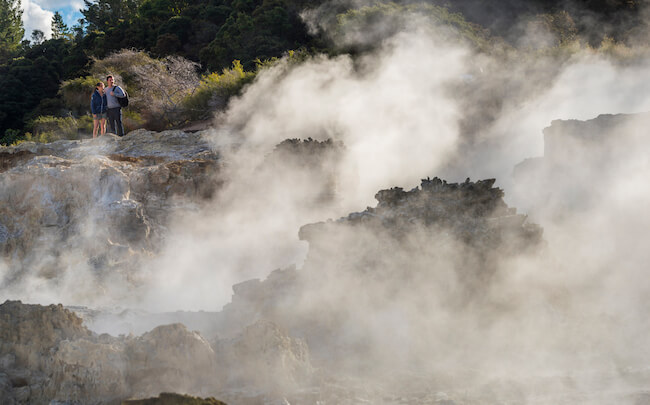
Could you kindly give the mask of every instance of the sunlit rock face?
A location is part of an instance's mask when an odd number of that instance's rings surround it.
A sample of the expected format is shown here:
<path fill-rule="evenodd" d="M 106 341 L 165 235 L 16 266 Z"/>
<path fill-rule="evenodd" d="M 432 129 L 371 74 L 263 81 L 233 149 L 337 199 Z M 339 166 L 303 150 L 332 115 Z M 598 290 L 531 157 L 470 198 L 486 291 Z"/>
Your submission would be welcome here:
<path fill-rule="evenodd" d="M 20 282 L 26 272 L 45 280 L 66 278 L 66 270 L 83 268 L 101 275 L 110 272 L 130 277 L 140 261 L 155 252 L 160 245 L 169 215 L 180 210 L 191 210 L 212 196 L 219 185 L 218 175 L 220 163 L 218 154 L 212 151 L 200 132 L 192 134 L 173 130 L 159 133 L 137 130 L 122 138 L 111 135 L 83 141 L 59 141 L 49 144 L 24 143 L 17 146 L 0 148 L 0 251 L 9 270 L 1 282 L 6 286 Z"/>
<path fill-rule="evenodd" d="M 73 400 L 97 403 L 97 397 L 102 397 L 107 399 L 118 398 L 128 392 L 124 377 L 127 369 L 126 359 L 121 354 L 124 345 L 115 338 L 110 338 L 101 342 L 81 324 L 81 319 L 59 305 L 44 306 L 23 304 L 19 301 L 6 301 L 0 308 L 1 339 L 0 348 L 0 355 L 3 360 L 0 370 L 0 380 L 4 381 L 0 395 L 6 403 L 47 403 L 51 400 Z"/>

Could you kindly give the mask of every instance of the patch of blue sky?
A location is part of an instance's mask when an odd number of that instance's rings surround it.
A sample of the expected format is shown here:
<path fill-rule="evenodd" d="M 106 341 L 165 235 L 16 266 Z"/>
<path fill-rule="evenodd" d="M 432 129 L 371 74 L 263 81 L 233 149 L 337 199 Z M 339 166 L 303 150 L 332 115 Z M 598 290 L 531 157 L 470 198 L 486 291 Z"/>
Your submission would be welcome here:
<path fill-rule="evenodd" d="M 23 11 L 23 22 L 25 30 L 25 38 L 30 39 L 33 30 L 39 30 L 43 32 L 46 38 L 51 38 L 51 25 L 52 17 L 57 10 L 62 16 L 66 25 L 71 28 L 75 25 L 82 16 L 79 10 L 83 8 L 84 4 L 82 0 L 77 1 L 53 0 L 21 0 Z"/>

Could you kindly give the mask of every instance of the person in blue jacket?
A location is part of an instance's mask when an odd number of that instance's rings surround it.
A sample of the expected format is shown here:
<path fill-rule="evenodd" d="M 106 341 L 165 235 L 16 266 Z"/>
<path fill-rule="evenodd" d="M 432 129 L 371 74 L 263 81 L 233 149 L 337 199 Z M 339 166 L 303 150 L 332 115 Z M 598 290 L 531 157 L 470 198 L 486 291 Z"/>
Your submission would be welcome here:
<path fill-rule="evenodd" d="M 107 96 L 104 90 L 104 85 L 102 82 L 98 82 L 91 98 L 91 112 L 93 116 L 93 138 L 96 138 L 99 131 L 99 135 L 104 135 L 106 132 L 106 123 L 108 103 L 107 100 Z"/>

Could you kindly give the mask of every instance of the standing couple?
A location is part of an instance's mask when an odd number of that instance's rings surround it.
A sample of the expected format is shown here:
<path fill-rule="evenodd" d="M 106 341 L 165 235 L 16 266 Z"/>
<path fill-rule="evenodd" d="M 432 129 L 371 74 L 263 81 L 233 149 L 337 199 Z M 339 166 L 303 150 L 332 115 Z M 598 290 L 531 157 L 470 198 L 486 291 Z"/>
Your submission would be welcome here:
<path fill-rule="evenodd" d="M 124 136 L 124 130 L 122 120 L 121 106 L 118 99 L 119 98 L 127 97 L 125 91 L 120 87 L 115 85 L 113 76 L 109 75 L 106 80 L 108 85 L 105 89 L 102 82 L 97 83 L 95 90 L 92 95 L 91 100 L 91 112 L 93 116 L 93 138 L 96 138 L 98 133 L 102 135 L 106 133 L 106 120 L 107 118 L 111 131 L 119 136 Z"/>

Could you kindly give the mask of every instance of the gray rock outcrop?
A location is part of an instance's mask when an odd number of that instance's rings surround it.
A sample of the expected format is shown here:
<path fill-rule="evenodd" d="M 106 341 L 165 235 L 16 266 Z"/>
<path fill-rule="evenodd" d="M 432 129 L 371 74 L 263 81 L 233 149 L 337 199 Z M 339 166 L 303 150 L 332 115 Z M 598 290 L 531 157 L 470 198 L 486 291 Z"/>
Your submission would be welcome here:
<path fill-rule="evenodd" d="M 192 210 L 211 197 L 219 187 L 220 156 L 211 149 L 201 133 L 190 134 L 178 131 L 168 131 L 159 133 L 137 130 L 122 138 L 111 135 L 83 141 L 59 141 L 48 144 L 23 143 L 13 147 L 0 147 L 0 258 L 9 270 L 1 282 L 6 288 L 21 281 L 26 272 L 37 279 L 54 280 L 65 277 L 66 269 L 84 268 L 100 277 L 110 274 L 121 274 L 126 279 L 130 278 L 141 261 L 156 252 L 164 238 L 168 218 L 175 213 Z"/>
<path fill-rule="evenodd" d="M 43 306 L 23 304 L 19 301 L 7 301 L 0 305 L 0 396 L 5 404 L 47 404 L 51 401 L 90 404 L 113 403 L 129 398 L 148 398 L 163 392 L 189 393 L 193 395 L 235 398 L 258 397 L 260 393 L 291 392 L 309 383 L 313 372 L 308 349 L 303 340 L 293 338 L 271 322 L 259 321 L 247 327 L 234 338 L 222 339 L 215 338 L 212 345 L 197 332 L 190 331 L 182 324 L 161 325 L 138 337 L 126 336 L 114 337 L 106 334 L 98 335 L 85 328 L 80 318 L 60 305 Z"/>
<path fill-rule="evenodd" d="M 300 230 L 300 238 L 309 242 L 309 251 L 303 268 L 275 270 L 264 280 L 251 280 L 233 286 L 234 296 L 219 316 L 225 330 L 238 330 L 256 320 L 268 319 L 287 329 L 291 335 L 303 337 L 309 346 L 315 364 L 330 369 L 354 371 L 362 359 L 370 359 L 377 368 L 395 366 L 404 362 L 411 365 L 419 363 L 416 353 L 430 350 L 407 338 L 384 338 L 385 322 L 396 322 L 415 336 L 430 333 L 420 327 L 422 312 L 429 313 L 426 319 L 442 317 L 463 319 L 466 314 L 494 309 L 497 313 L 510 305 L 491 294 L 491 284 L 503 262 L 535 252 L 544 246 L 541 227 L 530 222 L 504 203 L 502 190 L 493 187 L 494 179 L 456 184 L 435 178 L 422 180 L 421 186 L 410 191 L 397 188 L 379 191 L 376 196 L 378 205 L 337 220 L 305 225 Z"/>
<path fill-rule="evenodd" d="M 199 393 L 218 384 L 215 380 L 216 360 L 212 348 L 198 333 L 189 331 L 181 324 L 161 326 L 139 337 L 116 337 L 94 334 L 84 327 L 80 318 L 60 305 L 43 306 L 22 304 L 18 301 L 8 301 L 0 306 L 0 380 L 6 381 L 0 394 L 6 404 L 17 403 L 46 404 L 53 400 L 58 401 L 89 404 L 96 403 L 105 403 L 130 397 L 149 397 L 164 391 L 191 392 Z"/>
<path fill-rule="evenodd" d="M 648 126 L 650 128 L 650 112 L 634 114 L 604 114 L 589 120 L 554 120 L 549 127 L 544 128 L 544 156 L 526 159 L 514 167 L 515 188 L 512 193 L 519 205 L 538 217 L 555 217 L 565 215 L 570 212 L 584 211 L 611 194 L 611 185 L 621 183 L 642 173 L 647 161 Z"/>

